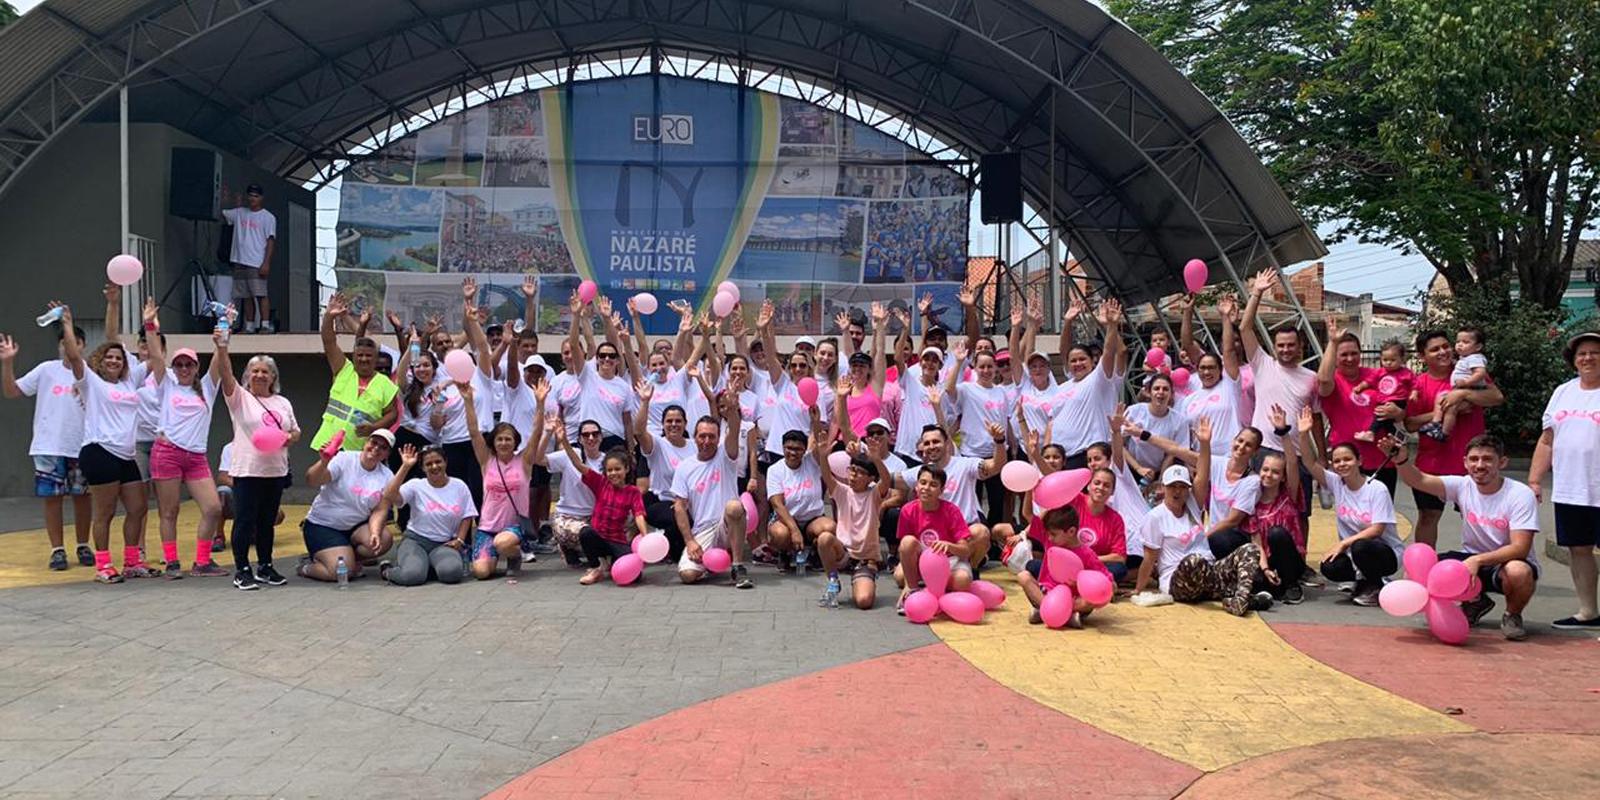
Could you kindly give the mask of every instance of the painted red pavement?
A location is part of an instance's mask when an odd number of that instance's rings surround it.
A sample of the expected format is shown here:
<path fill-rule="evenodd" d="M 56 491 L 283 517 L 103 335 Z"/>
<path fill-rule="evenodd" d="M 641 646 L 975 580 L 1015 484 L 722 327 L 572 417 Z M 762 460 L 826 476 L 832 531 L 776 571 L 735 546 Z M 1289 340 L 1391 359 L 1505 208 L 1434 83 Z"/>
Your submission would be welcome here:
<path fill-rule="evenodd" d="M 1042 706 L 993 681 L 940 643 L 736 693 L 682 709 L 581 746 L 533 770 L 489 796 L 498 799 L 622 796 L 709 799 L 725 797 L 797 798 L 801 797 L 1036 798 L 1054 797 L 1171 798 L 1202 773 Z"/>
<path fill-rule="evenodd" d="M 1344 673 L 1436 710 L 1462 708 L 1459 720 L 1487 732 L 1520 732 L 1600 734 L 1600 643 L 1589 637 L 1535 636 L 1523 642 L 1507 642 L 1496 633 L 1475 633 L 1463 647 L 1441 645 L 1421 626 L 1415 629 L 1307 624 L 1273 624 L 1272 629 L 1298 650 Z"/>

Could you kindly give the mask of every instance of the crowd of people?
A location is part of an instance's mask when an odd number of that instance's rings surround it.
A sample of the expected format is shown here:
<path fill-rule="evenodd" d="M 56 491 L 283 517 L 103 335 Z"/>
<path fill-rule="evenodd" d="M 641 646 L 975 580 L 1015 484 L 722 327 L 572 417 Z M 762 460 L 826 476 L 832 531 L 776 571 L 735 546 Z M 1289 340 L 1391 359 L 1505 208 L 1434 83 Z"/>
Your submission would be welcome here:
<path fill-rule="evenodd" d="M 792 352 L 779 352 L 770 302 L 756 312 L 752 331 L 740 311 L 714 320 L 680 304 L 677 336 L 650 340 L 636 310 L 572 296 L 558 372 L 544 357 L 536 331 L 485 324 L 475 280 L 462 281 L 463 331 L 413 326 L 390 314 L 396 349 L 388 352 L 363 331 L 347 354 L 335 333 L 352 309 L 340 295 L 329 300 L 320 332 L 332 380 L 303 480 L 318 491 L 301 527 L 307 555 L 291 572 L 309 580 L 343 582 L 371 572 L 396 585 L 520 577 L 524 563 L 557 554 L 585 586 L 604 582 L 641 535 L 663 531 L 678 581 L 700 584 L 723 572 L 733 587 L 752 589 L 758 562 L 792 575 L 819 574 L 822 604 L 872 608 L 883 572 L 898 586 L 897 610 L 921 583 L 926 550 L 949 558 L 949 588 L 963 589 L 985 569 L 1014 571 L 1034 609 L 1059 580 L 1044 563 L 1047 547 L 1068 547 L 1137 606 L 1214 601 L 1234 615 L 1303 601 L 1307 589 L 1337 584 L 1357 606 L 1374 606 L 1403 553 L 1393 496 L 1404 482 L 1420 511 L 1411 538 L 1434 546 L 1444 509 L 1460 509 L 1461 546 L 1439 556 L 1464 561 L 1483 589 L 1462 606 L 1474 624 L 1504 598 L 1500 629 L 1508 640 L 1527 636 L 1522 614 L 1543 575 L 1534 543 L 1543 495 L 1554 500 L 1557 544 L 1570 548 L 1579 609 L 1555 627 L 1599 629 L 1593 554 L 1600 512 L 1600 332 L 1573 337 L 1566 355 L 1577 376 L 1553 391 L 1527 485 L 1506 476 L 1506 445 L 1485 430 L 1484 409 L 1502 403 L 1478 330 L 1422 332 L 1414 345 L 1386 344 L 1379 368 L 1362 367 L 1359 338 L 1331 323 L 1318 369 L 1303 365 L 1309 344 L 1296 327 L 1261 336 L 1257 315 L 1278 277 L 1271 271 L 1255 278 L 1245 302 L 1223 296 L 1218 351 L 1197 344 L 1192 298 L 1182 303 L 1178 342 L 1163 328 L 1146 343 L 1172 356 L 1130 382 L 1130 337 L 1118 302 L 1071 302 L 1061 323 L 1062 372 L 1036 345 L 1045 317 L 1038 298 L 1016 304 L 1004 348 L 980 333 L 974 295 L 961 293 L 967 328 L 960 337 L 930 322 L 914 344 L 908 312 L 874 304 L 867 319 L 839 315 L 840 337 L 798 339 Z M 0 336 L 4 396 L 36 396 L 32 458 L 50 532 L 50 569 L 70 569 L 62 525 L 64 498 L 74 498 L 79 559 L 102 583 L 184 573 L 176 548 L 183 489 L 201 518 L 191 576 L 228 575 L 212 558 L 231 541 L 233 584 L 244 591 L 286 583 L 272 562 L 289 459 L 303 432 L 270 356 L 255 355 L 234 375 L 225 328 L 214 333 L 209 365 L 193 349 L 166 350 L 154 303 L 147 301 L 139 346 L 130 353 L 115 328 L 118 288 L 107 286 L 107 339 L 90 350 L 67 307 L 59 307 L 60 353 L 17 378 L 15 342 Z M 1042 474 L 1086 469 L 1083 493 L 1049 508 L 1008 488 L 1001 469 L 1022 460 Z M 214 478 L 207 437 L 218 394 L 231 416 L 233 435 Z M 1338 536 L 1327 552 L 1308 552 L 1309 515 L 1319 492 Z M 143 536 L 151 484 L 160 514 L 161 568 L 148 562 Z M 113 566 L 109 527 L 122 508 L 123 567 Z M 1085 625 L 1093 607 L 1079 602 L 1070 624 Z"/>

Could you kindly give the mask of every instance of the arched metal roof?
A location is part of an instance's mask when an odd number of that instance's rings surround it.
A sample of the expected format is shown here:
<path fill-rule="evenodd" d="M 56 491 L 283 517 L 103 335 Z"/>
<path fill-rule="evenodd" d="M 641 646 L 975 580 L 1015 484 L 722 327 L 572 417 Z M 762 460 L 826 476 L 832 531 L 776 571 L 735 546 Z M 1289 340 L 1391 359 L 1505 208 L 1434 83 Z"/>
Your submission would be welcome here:
<path fill-rule="evenodd" d="M 659 59 L 672 54 L 742 73 L 782 71 L 834 93 L 840 103 L 866 103 L 971 155 L 1006 150 L 1021 151 L 1026 198 L 1039 210 L 1053 209 L 1055 225 L 1113 292 L 1132 305 L 1181 289 L 1181 263 L 1196 256 L 1223 266 L 1234 280 L 1256 270 L 1313 258 L 1327 252 L 1226 118 L 1146 42 L 1086 0 L 325 0 L 49 0 L 0 31 L 0 196 L 58 134 L 80 120 L 112 119 L 118 88 L 129 85 L 133 119 L 168 123 L 296 180 L 326 176 L 376 138 L 430 110 L 541 70 L 562 68 L 575 78 L 600 59 Z"/>

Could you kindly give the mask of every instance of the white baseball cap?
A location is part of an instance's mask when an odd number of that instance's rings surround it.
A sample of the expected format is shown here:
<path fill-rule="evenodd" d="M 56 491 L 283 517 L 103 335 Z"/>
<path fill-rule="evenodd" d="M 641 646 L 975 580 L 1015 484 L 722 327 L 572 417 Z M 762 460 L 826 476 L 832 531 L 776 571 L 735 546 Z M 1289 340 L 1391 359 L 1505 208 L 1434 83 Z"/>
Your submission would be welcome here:
<path fill-rule="evenodd" d="M 524 371 L 532 367 L 539 367 L 549 373 L 550 369 L 540 354 L 535 353 L 522 362 L 521 367 Z"/>
<path fill-rule="evenodd" d="M 801 346 L 809 346 L 813 349 L 816 349 L 817 344 L 814 338 L 810 336 L 801 336 L 795 340 L 795 345 L 797 348 Z"/>
<path fill-rule="evenodd" d="M 887 431 L 893 432 L 893 429 L 886 419 L 880 417 L 870 420 L 865 426 L 864 430 L 867 430 L 875 426 L 881 427 Z"/>
<path fill-rule="evenodd" d="M 1192 486 L 1192 482 L 1189 471 L 1184 465 L 1179 464 L 1175 464 L 1170 466 L 1163 472 L 1161 481 L 1163 485 L 1171 485 L 1180 484 L 1188 486 Z"/>
<path fill-rule="evenodd" d="M 937 347 L 926 347 L 921 353 L 921 357 L 925 357 L 931 354 L 937 358 L 942 360 L 944 356 L 943 352 Z"/>
<path fill-rule="evenodd" d="M 376 438 L 384 440 L 388 446 L 392 448 L 395 444 L 396 440 L 395 434 L 387 428 L 377 428 L 370 435 L 371 438 Z"/>

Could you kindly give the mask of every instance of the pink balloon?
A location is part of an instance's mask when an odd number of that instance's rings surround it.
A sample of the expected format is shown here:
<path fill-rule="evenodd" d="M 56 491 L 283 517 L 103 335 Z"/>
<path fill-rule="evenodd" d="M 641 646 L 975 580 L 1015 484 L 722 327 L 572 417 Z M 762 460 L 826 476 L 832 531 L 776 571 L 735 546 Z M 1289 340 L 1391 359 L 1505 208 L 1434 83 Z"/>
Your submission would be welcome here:
<path fill-rule="evenodd" d="M 1446 644 L 1459 645 L 1467 640 L 1470 626 L 1462 609 L 1455 602 L 1433 598 L 1428 601 L 1426 608 L 1426 618 L 1430 630 L 1438 640 Z"/>
<path fill-rule="evenodd" d="M 894 384 L 898 379 L 898 368 L 894 366 L 888 366 L 885 371 L 885 379 L 888 384 Z"/>
<path fill-rule="evenodd" d="M 914 623 L 925 624 L 932 620 L 940 610 L 940 598 L 925 590 L 919 590 L 912 593 L 907 597 L 904 607 L 908 620 Z"/>
<path fill-rule="evenodd" d="M 1439 560 L 1435 551 L 1429 544 L 1415 543 L 1404 549 L 1402 558 L 1405 572 L 1408 579 L 1419 583 L 1426 584 L 1429 573 Z"/>
<path fill-rule="evenodd" d="M 1069 622 L 1073 612 L 1073 595 L 1069 587 L 1065 585 L 1058 585 L 1045 595 L 1039 608 L 1041 618 L 1047 626 L 1053 629 L 1059 629 L 1065 626 Z"/>
<path fill-rule="evenodd" d="M 829 453 L 828 460 L 828 464 L 831 471 L 836 479 L 843 480 L 848 478 L 851 457 L 847 452 L 841 451 Z"/>
<path fill-rule="evenodd" d="M 1042 478 L 1034 490 L 1034 500 L 1043 508 L 1048 510 L 1065 506 L 1081 493 L 1088 484 L 1092 476 L 1092 472 L 1088 468 L 1055 472 Z"/>
<path fill-rule="evenodd" d="M 730 315 L 738 301 L 734 296 L 726 292 L 718 292 L 713 299 L 712 308 L 715 315 L 720 318 L 724 318 Z"/>
<path fill-rule="evenodd" d="M 1460 594 L 1453 598 L 1445 598 L 1459 601 L 1465 601 L 1475 599 L 1482 591 L 1482 586 L 1477 576 L 1473 574 L 1470 578 L 1467 587 Z"/>
<path fill-rule="evenodd" d="M 1181 391 L 1188 385 L 1191 378 L 1191 374 L 1189 370 L 1183 367 L 1179 367 L 1171 371 L 1170 375 L 1176 391 Z"/>
<path fill-rule="evenodd" d="M 729 294 L 733 299 L 735 303 L 739 302 L 742 296 L 739 287 L 732 281 L 726 280 L 718 284 L 717 292 Z"/>
<path fill-rule="evenodd" d="M 470 383 L 473 373 L 476 369 L 476 365 L 471 355 L 461 349 L 454 349 L 445 354 L 444 363 L 445 371 L 452 380 L 461 383 Z"/>
<path fill-rule="evenodd" d="M 657 298 L 653 294 L 647 293 L 639 293 L 633 298 L 635 307 L 641 315 L 650 315 L 655 313 L 659 307 Z"/>
<path fill-rule="evenodd" d="M 630 540 L 630 549 L 632 553 L 636 555 L 639 553 L 640 547 L 643 537 L 641 536 L 636 536 Z"/>
<path fill-rule="evenodd" d="M 1085 569 L 1078 575 L 1076 584 L 1079 594 L 1084 600 L 1097 607 L 1104 606 L 1111 601 L 1114 591 L 1114 587 L 1110 579 L 1104 574 L 1096 570 Z"/>
<path fill-rule="evenodd" d="M 1379 593 L 1379 605 L 1384 611 L 1395 617 L 1405 617 L 1421 611 L 1425 608 L 1429 600 L 1428 591 L 1424 585 L 1415 581 L 1401 579 L 1390 582 Z"/>
<path fill-rule="evenodd" d="M 728 551 L 722 548 L 713 547 L 704 550 L 702 554 L 702 564 L 709 572 L 718 573 L 727 572 L 731 566 L 731 556 Z"/>
<path fill-rule="evenodd" d="M 1186 287 L 1191 294 L 1199 293 L 1204 289 L 1209 280 L 1209 271 L 1205 261 L 1198 259 L 1192 259 L 1185 264 L 1183 271 L 1183 275 Z"/>
<path fill-rule="evenodd" d="M 1430 597 L 1440 599 L 1453 599 L 1461 595 L 1470 584 L 1471 574 L 1463 562 L 1454 560 L 1443 560 L 1438 562 L 1428 574 L 1426 586 Z"/>
<path fill-rule="evenodd" d="M 144 269 L 142 263 L 133 255 L 121 254 L 111 258 L 108 262 L 106 270 L 108 279 L 113 283 L 123 287 L 136 283 L 141 279 Z"/>
<path fill-rule="evenodd" d="M 1166 363 L 1167 355 L 1163 348 L 1152 348 L 1148 351 L 1144 362 L 1147 368 L 1154 370 Z"/>
<path fill-rule="evenodd" d="M 740 499 L 745 511 L 747 522 L 747 534 L 753 532 L 757 529 L 759 521 L 757 506 L 753 496 L 748 491 L 741 494 Z"/>
<path fill-rule="evenodd" d="M 816 408 L 819 395 L 819 387 L 815 379 L 811 377 L 803 377 L 797 382 L 796 387 L 797 392 L 803 404 L 809 408 Z"/>
<path fill-rule="evenodd" d="M 1014 460 L 1005 464 L 1001 471 L 1002 484 L 1010 491 L 1020 494 L 1033 490 L 1041 480 L 1041 475 L 1037 467 L 1025 460 Z"/>
<path fill-rule="evenodd" d="M 640 577 L 643 569 L 644 563 L 640 557 L 632 553 L 616 558 L 611 568 L 611 577 L 614 583 L 623 586 L 631 584 Z"/>
<path fill-rule="evenodd" d="M 640 542 L 636 553 L 643 562 L 650 564 L 658 563 L 665 559 L 670 548 L 666 535 L 660 531 L 654 531 L 639 537 L 635 537 L 634 541 Z"/>
<path fill-rule="evenodd" d="M 579 283 L 578 292 L 579 299 L 584 303 L 590 303 L 595 299 L 598 293 L 598 287 L 595 282 L 589 280 L 585 280 Z"/>
<path fill-rule="evenodd" d="M 1046 550 L 1046 564 L 1052 578 L 1057 582 L 1070 583 L 1077 580 L 1084 567 L 1081 558 L 1075 553 L 1065 548 L 1052 546 Z"/>
<path fill-rule="evenodd" d="M 918 565 L 920 574 L 927 591 L 937 597 L 941 596 L 945 593 L 950 574 L 949 557 L 930 549 L 924 549 L 920 555 Z"/>
<path fill-rule="evenodd" d="M 986 610 L 992 610 L 1003 605 L 1006 598 L 1005 591 L 999 586 L 986 580 L 974 580 L 971 585 L 969 591 L 981 599 Z"/>
<path fill-rule="evenodd" d="M 273 453 L 282 448 L 287 442 L 288 434 L 277 427 L 263 426 L 258 428 L 252 433 L 251 440 L 253 446 L 262 453 Z"/>
<path fill-rule="evenodd" d="M 976 624 L 982 621 L 985 608 L 984 601 L 976 595 L 963 591 L 954 591 L 943 594 L 939 599 L 939 607 L 941 611 L 955 621 L 964 624 Z"/>

